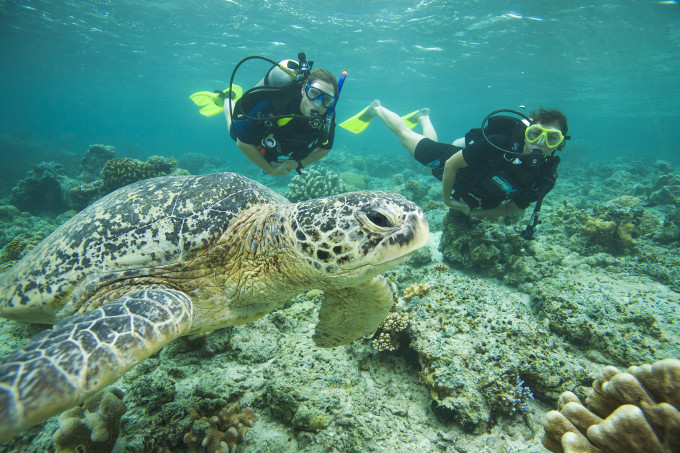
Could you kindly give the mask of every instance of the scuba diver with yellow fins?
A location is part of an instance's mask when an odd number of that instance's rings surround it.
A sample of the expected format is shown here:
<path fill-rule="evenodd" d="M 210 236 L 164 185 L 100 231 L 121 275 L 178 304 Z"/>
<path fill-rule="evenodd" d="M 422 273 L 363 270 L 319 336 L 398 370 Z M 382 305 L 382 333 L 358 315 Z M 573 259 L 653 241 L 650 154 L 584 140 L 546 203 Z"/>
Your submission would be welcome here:
<path fill-rule="evenodd" d="M 289 59 L 278 62 L 259 56 L 249 56 L 239 62 L 232 72 L 229 87 L 223 91 L 203 91 L 192 94 L 189 98 L 201 108 L 199 112 L 205 116 L 212 116 L 224 112 L 231 137 L 245 156 L 266 173 L 275 176 L 285 175 L 295 169 L 299 174 L 301 169 L 325 156 L 330 150 L 333 144 L 335 128 L 335 109 L 347 72 L 343 71 L 339 80 L 329 71 L 319 68 L 312 70 L 313 62 L 308 62 L 304 53 L 299 53 L 297 61 Z M 240 86 L 234 84 L 235 75 L 241 64 L 253 59 L 264 60 L 272 65 L 263 78 L 252 88 L 244 92 Z"/>
<path fill-rule="evenodd" d="M 480 128 L 473 128 L 466 135 L 450 144 L 438 142 L 436 133 L 429 118 L 429 109 L 421 109 L 402 117 L 381 105 L 380 101 L 376 100 L 358 114 L 339 125 L 355 133 L 363 131 L 374 117 L 380 118 L 417 161 L 429 168 L 433 175 L 442 182 L 443 200 L 446 205 L 471 217 L 495 217 L 515 213 L 527 208 L 531 203 L 536 202 L 530 223 L 521 235 L 526 239 L 531 239 L 539 222 L 540 209 L 544 196 L 554 187 L 560 157 L 555 155 L 558 150 L 562 150 L 569 139 L 567 117 L 559 110 L 539 109 L 528 116 L 514 110 L 503 109 L 494 111 L 485 117 Z M 412 130 L 417 124 L 421 124 L 423 133 L 419 134 Z"/>

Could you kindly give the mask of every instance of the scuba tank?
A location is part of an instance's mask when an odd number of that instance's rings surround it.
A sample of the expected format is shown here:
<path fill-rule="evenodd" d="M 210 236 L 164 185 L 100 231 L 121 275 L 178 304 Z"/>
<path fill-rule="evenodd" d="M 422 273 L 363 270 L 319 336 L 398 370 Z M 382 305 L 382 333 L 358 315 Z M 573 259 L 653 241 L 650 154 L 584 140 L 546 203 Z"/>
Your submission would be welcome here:
<path fill-rule="evenodd" d="M 275 90 L 294 85 L 301 85 L 305 82 L 311 71 L 313 65 L 313 61 L 307 61 L 305 52 L 298 53 L 298 61 L 291 59 L 287 59 L 277 62 L 265 57 L 259 56 L 249 56 L 242 59 L 234 68 L 231 75 L 229 86 L 231 92 L 233 89 L 233 84 L 235 76 L 240 66 L 247 61 L 254 59 L 262 60 L 272 64 L 261 80 L 254 86 L 244 92 L 241 99 L 245 98 L 250 93 L 263 90 Z M 234 118 L 234 104 L 230 97 L 229 102 L 230 117 Z M 262 120 L 257 118 L 252 118 L 247 115 L 245 111 L 241 110 L 238 114 L 250 120 Z M 286 115 L 283 117 L 291 117 L 291 115 Z"/>
<path fill-rule="evenodd" d="M 313 62 L 309 65 L 303 52 L 298 55 L 298 61 L 291 59 L 286 59 L 271 67 L 264 76 L 254 87 L 279 87 L 291 84 L 297 80 L 305 79 L 309 73 Z"/>
<path fill-rule="evenodd" d="M 280 87 L 289 84 L 295 80 L 295 76 L 281 68 L 284 67 L 294 71 L 298 65 L 293 59 L 286 59 L 288 60 L 283 60 L 276 65 L 271 67 L 264 76 L 254 87 Z"/>

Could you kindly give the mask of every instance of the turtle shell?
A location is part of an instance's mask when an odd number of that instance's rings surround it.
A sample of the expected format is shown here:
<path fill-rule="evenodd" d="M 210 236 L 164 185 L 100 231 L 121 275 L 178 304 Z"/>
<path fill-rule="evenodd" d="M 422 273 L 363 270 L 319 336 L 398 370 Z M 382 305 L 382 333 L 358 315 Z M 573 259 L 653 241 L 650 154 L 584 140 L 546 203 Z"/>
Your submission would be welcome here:
<path fill-rule="evenodd" d="M 52 323 L 77 311 L 94 286 L 100 287 L 111 282 L 145 275 L 153 268 L 190 259 L 215 242 L 241 212 L 259 204 L 272 203 L 289 203 L 285 198 L 263 185 L 235 173 L 218 173 L 198 176 L 168 176 L 141 181 L 119 189 L 97 201 L 70 219 L 32 250 L 12 268 L 0 276 L 0 317 L 35 322 Z"/>

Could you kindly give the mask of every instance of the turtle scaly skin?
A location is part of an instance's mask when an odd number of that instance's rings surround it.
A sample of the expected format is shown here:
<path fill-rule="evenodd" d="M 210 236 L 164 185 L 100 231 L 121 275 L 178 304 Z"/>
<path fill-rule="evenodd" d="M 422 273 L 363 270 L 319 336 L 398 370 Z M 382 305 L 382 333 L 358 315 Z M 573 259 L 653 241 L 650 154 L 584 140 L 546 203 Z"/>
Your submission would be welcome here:
<path fill-rule="evenodd" d="M 419 207 L 397 194 L 382 192 L 357 192 L 292 204 L 264 186 L 237 174 L 223 173 L 211 175 L 156 178 L 126 186 L 101 199 L 65 223 L 0 278 L 0 316 L 55 325 L 0 362 L 0 414 L 6 414 L 0 427 L 0 442 L 45 419 L 79 403 L 179 336 L 203 333 L 257 319 L 303 291 L 323 288 L 324 298 L 313 340 L 320 347 L 334 347 L 374 332 L 396 299 L 390 283 L 379 274 L 407 258 L 429 240 L 429 228 Z"/>

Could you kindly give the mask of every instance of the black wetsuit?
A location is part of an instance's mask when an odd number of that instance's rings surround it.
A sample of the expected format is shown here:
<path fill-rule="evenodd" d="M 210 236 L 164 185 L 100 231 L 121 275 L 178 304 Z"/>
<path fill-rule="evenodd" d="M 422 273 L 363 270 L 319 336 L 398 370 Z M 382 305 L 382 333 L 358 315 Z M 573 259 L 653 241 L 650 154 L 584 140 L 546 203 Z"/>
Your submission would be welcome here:
<path fill-rule="evenodd" d="M 262 89 L 245 95 L 234 105 L 234 118 L 230 132 L 232 139 L 256 146 L 268 162 L 278 161 L 278 158 L 284 156 L 299 162 L 316 148 L 331 149 L 333 144 L 335 124 L 334 117 L 329 132 L 325 133 L 322 126 L 318 127 L 311 126 L 307 117 L 288 117 L 268 120 L 267 117 L 293 114 L 302 115 L 300 108 L 301 99 L 300 87 L 296 85 L 287 87 Z M 264 120 L 250 120 L 244 117 L 239 118 L 239 113 L 244 113 L 253 118 L 263 118 Z M 263 141 L 269 136 L 275 140 Z"/>
<path fill-rule="evenodd" d="M 468 166 L 458 170 L 455 180 L 453 198 L 464 201 L 472 208 L 492 209 L 507 200 L 511 200 L 522 210 L 550 191 L 555 183 L 559 157 L 550 157 L 533 167 L 524 156 L 520 158 L 515 154 L 503 152 L 493 147 L 484 139 L 473 140 L 464 148 L 436 142 L 424 137 L 415 148 L 414 156 L 418 161 L 432 170 L 432 174 L 438 179 L 442 180 L 445 162 L 455 153 L 462 150 L 463 157 Z M 509 135 L 493 135 L 488 138 L 502 148 L 520 153 L 524 146 L 523 138 L 518 140 Z"/>

